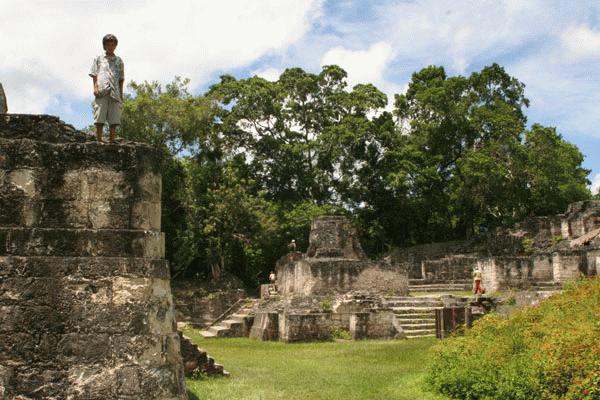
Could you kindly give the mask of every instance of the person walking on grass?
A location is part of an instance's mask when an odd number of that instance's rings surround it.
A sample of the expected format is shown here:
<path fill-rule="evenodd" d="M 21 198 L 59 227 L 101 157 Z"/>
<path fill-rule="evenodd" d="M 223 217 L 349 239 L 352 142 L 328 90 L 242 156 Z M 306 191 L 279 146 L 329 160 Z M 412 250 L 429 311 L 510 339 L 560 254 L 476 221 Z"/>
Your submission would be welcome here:
<path fill-rule="evenodd" d="M 96 128 L 96 138 L 98 142 L 102 142 L 103 130 L 105 124 L 109 124 L 109 142 L 114 143 L 116 135 L 116 128 L 121 124 L 121 116 L 123 96 L 124 70 L 124 64 L 121 58 L 114 53 L 118 43 L 116 36 L 111 34 L 106 34 L 103 38 L 102 42 L 105 53 L 95 58 L 92 65 L 89 75 L 93 80 L 93 91 L 95 98 L 93 104 L 93 109 L 94 121 Z"/>

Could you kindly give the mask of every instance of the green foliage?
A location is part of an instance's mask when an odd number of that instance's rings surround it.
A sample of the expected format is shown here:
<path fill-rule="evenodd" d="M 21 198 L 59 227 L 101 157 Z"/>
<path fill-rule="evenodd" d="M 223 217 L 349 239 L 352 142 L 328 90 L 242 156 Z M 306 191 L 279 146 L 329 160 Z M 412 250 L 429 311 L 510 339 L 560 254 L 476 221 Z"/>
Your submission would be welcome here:
<path fill-rule="evenodd" d="M 327 313 L 332 312 L 333 302 L 331 298 L 327 297 L 320 302 L 320 305 L 321 311 Z"/>
<path fill-rule="evenodd" d="M 570 202 L 590 198 L 586 170 L 581 167 L 583 157 L 576 147 L 564 141 L 555 129 L 534 125 L 526 131 L 524 85 L 495 64 L 467 76 L 448 77 L 442 67 L 431 66 L 414 73 L 405 94 L 396 95 L 393 112 L 386 112 L 387 96 L 369 82 L 347 87 L 346 72 L 338 66 L 324 66 L 319 73 L 310 73 L 298 68 L 287 68 L 274 83 L 256 76 L 240 80 L 226 74 L 204 94 L 193 95 L 188 88 L 189 80 L 178 78 L 164 87 L 155 82 L 130 83 L 133 94 L 124 99 L 122 137 L 148 143 L 164 153 L 163 167 L 162 226 L 167 235 L 166 250 L 173 275 L 217 279 L 226 271 L 235 274 L 251 287 L 265 280 L 276 261 L 287 251 L 287 243 L 294 238 L 300 250 L 307 247 L 309 223 L 317 215 L 332 214 L 349 216 L 368 255 L 377 256 L 395 247 L 470 237 L 480 231 L 508 225 L 529 215 L 562 213 Z"/>
<path fill-rule="evenodd" d="M 330 329 L 330 334 L 332 339 L 335 340 L 350 340 L 352 339 L 350 333 L 346 330 L 339 326 L 332 326 Z"/>
<path fill-rule="evenodd" d="M 521 245 L 525 253 L 528 254 L 532 253 L 534 249 L 535 241 L 533 238 L 528 238 L 526 237 L 521 240 Z"/>
<path fill-rule="evenodd" d="M 208 374 L 200 368 L 193 369 L 191 377 L 189 379 L 197 381 L 202 380 L 204 380 L 208 378 Z"/>
<path fill-rule="evenodd" d="M 570 287 L 562 294 L 556 295 L 537 306 L 526 308 L 517 312 L 508 320 L 493 314 L 488 315 L 478 322 L 462 337 L 451 338 L 434 347 L 432 351 L 433 360 L 428 377 L 428 382 L 437 391 L 456 399 L 596 399 L 599 393 L 600 327 L 596 318 L 600 310 L 600 279 L 596 278 L 582 281 Z"/>

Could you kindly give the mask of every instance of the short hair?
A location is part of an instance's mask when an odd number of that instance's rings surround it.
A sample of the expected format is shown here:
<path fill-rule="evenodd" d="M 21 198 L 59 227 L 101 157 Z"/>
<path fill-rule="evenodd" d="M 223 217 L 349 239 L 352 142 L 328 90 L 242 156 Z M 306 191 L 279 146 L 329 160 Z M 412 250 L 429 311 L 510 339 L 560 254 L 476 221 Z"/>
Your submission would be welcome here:
<path fill-rule="evenodd" d="M 118 40 L 116 36 L 112 34 L 108 34 L 104 36 L 102 40 L 103 48 L 106 49 L 106 43 L 112 41 L 116 43 L 114 44 L 118 44 Z"/>

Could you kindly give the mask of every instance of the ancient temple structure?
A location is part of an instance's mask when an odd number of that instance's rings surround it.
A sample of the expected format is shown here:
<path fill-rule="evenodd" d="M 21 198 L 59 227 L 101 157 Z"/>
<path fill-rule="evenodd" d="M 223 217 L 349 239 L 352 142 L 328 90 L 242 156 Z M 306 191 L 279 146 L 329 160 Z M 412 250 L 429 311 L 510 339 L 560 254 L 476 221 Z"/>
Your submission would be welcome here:
<path fill-rule="evenodd" d="M 383 260 L 375 262 L 366 257 L 358 240 L 353 233 L 349 222 L 345 217 L 337 216 L 323 216 L 312 221 L 309 239 L 309 247 L 306 254 L 295 253 L 282 258 L 278 263 L 276 267 L 278 291 L 282 296 L 299 295 L 309 296 L 314 295 L 322 296 L 343 294 L 353 292 L 361 292 L 371 294 L 404 295 L 408 294 L 408 281 L 406 271 Z"/>
<path fill-rule="evenodd" d="M 482 281 L 488 293 L 511 289 L 550 290 L 560 288 L 564 282 L 583 276 L 595 276 L 600 272 L 600 201 L 589 201 L 572 203 L 564 214 L 530 218 L 509 229 L 497 230 L 470 240 L 420 245 L 396 250 L 389 255 L 393 264 L 404 265 L 409 272 L 411 290 L 422 291 L 443 287 L 456 287 L 466 289 L 471 288 L 471 274 L 474 267 L 479 267 L 483 272 Z"/>
<path fill-rule="evenodd" d="M 99 144 L 51 116 L 13 115 L 0 115 L 0 399 L 186 399 L 179 339 L 175 326 L 168 265 L 164 259 L 164 236 L 160 233 L 161 183 L 159 155 L 152 148 L 137 144 Z"/>
<path fill-rule="evenodd" d="M 386 297 L 396 298 L 408 294 L 408 271 L 401 266 L 393 266 L 387 260 L 373 261 L 367 258 L 347 219 L 339 216 L 324 216 L 315 219 L 311 224 L 308 249 L 306 253 L 293 252 L 281 258 L 277 264 L 277 290 L 275 295 L 269 294 L 269 285 L 262 285 L 263 300 L 251 303 L 201 333 L 206 337 L 248 336 L 261 340 L 302 341 L 325 340 L 331 338 L 333 330 L 344 330 L 354 339 L 390 339 L 402 336 L 402 328 L 397 322 L 393 308 L 387 304 Z"/>

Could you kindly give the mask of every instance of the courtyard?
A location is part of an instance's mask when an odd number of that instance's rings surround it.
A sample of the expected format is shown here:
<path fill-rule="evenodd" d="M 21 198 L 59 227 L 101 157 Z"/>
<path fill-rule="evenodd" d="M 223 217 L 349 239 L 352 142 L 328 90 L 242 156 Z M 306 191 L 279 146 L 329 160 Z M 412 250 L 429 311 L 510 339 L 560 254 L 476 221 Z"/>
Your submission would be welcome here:
<path fill-rule="evenodd" d="M 276 400 L 280 399 L 291 400 L 309 399 L 316 400 L 333 400 L 337 399 L 354 400 L 382 399 L 391 400 L 441 400 L 446 398 L 425 390 L 424 378 L 428 365 L 427 351 L 437 340 L 432 338 L 415 339 L 408 341 L 389 340 L 385 341 L 350 341 L 340 340 L 328 342 L 287 344 L 280 342 L 263 342 L 245 338 L 215 339 L 203 339 L 198 331 L 189 329 L 184 333 L 207 351 L 232 374 L 227 378 L 204 378 L 186 381 L 190 398 L 213 400 Z"/>

